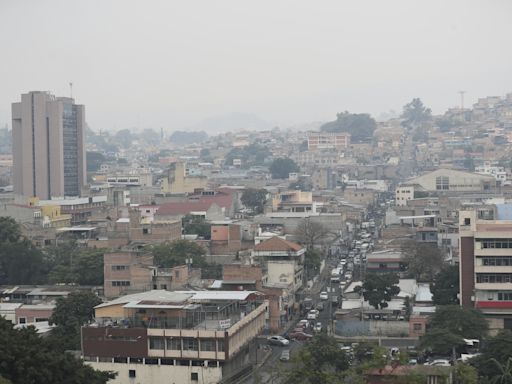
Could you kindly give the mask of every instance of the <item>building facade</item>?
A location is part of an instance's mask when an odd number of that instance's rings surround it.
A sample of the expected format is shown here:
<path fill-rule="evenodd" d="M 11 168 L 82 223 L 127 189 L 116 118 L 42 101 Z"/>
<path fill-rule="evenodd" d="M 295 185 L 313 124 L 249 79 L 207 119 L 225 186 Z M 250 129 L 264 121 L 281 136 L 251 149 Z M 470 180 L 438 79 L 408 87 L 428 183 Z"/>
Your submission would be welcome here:
<path fill-rule="evenodd" d="M 215 383 L 252 364 L 254 358 L 251 354 L 251 342 L 264 328 L 268 302 L 256 291 L 169 291 L 156 290 L 127 296 L 101 304 L 95 308 L 96 323 L 82 328 L 82 355 L 86 363 L 97 369 L 117 372 L 117 377 L 110 383 L 149 383 L 172 382 L 176 384 L 200 383 L 204 384 Z"/>
<path fill-rule="evenodd" d="M 347 133 L 323 132 L 308 132 L 307 134 L 308 150 L 321 150 L 332 149 L 337 150 L 349 148 L 350 144 L 351 135 Z"/>
<path fill-rule="evenodd" d="M 512 329 L 512 220 L 502 220 L 482 219 L 487 215 L 477 209 L 459 212 L 459 234 L 460 238 L 459 257 L 460 279 L 460 304 L 467 308 L 476 308 L 483 312 L 489 320 L 491 329 Z"/>
<path fill-rule="evenodd" d="M 57 97 L 47 92 L 34 91 L 21 95 L 21 102 L 12 103 L 13 167 L 14 192 L 18 195 L 43 199 L 51 199 L 52 197 L 79 196 L 82 188 L 86 183 L 85 139 L 85 106 L 75 104 L 73 98 Z"/>

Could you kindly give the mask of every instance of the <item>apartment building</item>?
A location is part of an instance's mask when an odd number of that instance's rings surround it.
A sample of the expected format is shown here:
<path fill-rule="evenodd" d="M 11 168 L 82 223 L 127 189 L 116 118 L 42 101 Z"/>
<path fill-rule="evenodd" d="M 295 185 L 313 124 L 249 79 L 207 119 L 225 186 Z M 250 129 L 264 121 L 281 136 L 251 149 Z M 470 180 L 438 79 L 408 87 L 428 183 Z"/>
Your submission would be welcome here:
<path fill-rule="evenodd" d="M 171 164 L 171 165 L 162 181 L 161 188 L 161 193 L 180 194 L 193 193 L 195 190 L 207 188 L 207 176 L 191 174 L 187 171 L 186 163 L 182 162 L 178 162 Z"/>
<path fill-rule="evenodd" d="M 347 133 L 323 132 L 311 132 L 313 131 L 307 133 L 307 137 L 308 147 L 309 150 L 338 150 L 345 149 L 350 147 L 351 139 L 351 135 Z"/>
<path fill-rule="evenodd" d="M 86 363 L 96 369 L 118 372 L 117 377 L 109 382 L 114 384 L 160 382 L 169 382 L 171 377 L 174 384 L 196 383 L 201 384 L 218 383 L 224 378 L 252 363 L 254 350 L 251 342 L 264 328 L 268 303 L 257 291 L 173 291 L 154 290 L 138 294 L 124 296 L 112 301 L 100 304 L 95 309 L 96 323 L 81 328 L 82 354 Z"/>
<path fill-rule="evenodd" d="M 81 195 L 81 189 L 86 183 L 86 166 L 84 142 L 85 118 L 85 109 L 83 105 L 76 105 L 73 98 L 57 97 L 47 92 L 34 91 L 21 95 L 21 102 L 12 103 L 13 167 L 14 190 L 15 194 L 27 197 L 37 197 L 41 199 L 51 199 L 52 197 L 77 196 Z"/>
<path fill-rule="evenodd" d="M 488 210 L 476 209 L 459 212 L 459 225 L 460 247 L 459 252 L 460 284 L 460 304 L 467 308 L 476 308 L 482 311 L 489 320 L 491 329 L 512 329 L 512 220 L 495 220 Z"/>
<path fill-rule="evenodd" d="M 192 268 L 188 265 L 182 265 L 171 268 L 159 268 L 154 266 L 152 254 L 138 252 L 137 251 L 123 251 L 110 252 L 104 254 L 104 294 L 106 298 L 113 298 L 130 293 L 149 291 L 153 289 L 168 290 L 182 289 L 188 284 L 192 282 L 198 282 L 201 277 L 201 270 L 198 268 Z"/>

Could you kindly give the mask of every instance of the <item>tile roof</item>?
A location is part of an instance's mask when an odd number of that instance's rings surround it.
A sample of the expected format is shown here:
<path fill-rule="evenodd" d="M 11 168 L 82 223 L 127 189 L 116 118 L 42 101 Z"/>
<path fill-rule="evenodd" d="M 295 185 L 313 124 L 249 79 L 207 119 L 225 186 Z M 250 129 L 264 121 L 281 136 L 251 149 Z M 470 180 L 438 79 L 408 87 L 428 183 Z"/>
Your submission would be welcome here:
<path fill-rule="evenodd" d="M 222 208 L 231 208 L 233 201 L 233 197 L 231 194 L 219 193 L 213 196 L 201 196 L 198 200 L 190 199 L 185 202 L 174 202 L 161 204 L 159 209 L 156 211 L 155 215 L 159 216 L 164 215 L 176 215 L 185 214 L 198 211 L 206 211 L 214 204 Z"/>
<path fill-rule="evenodd" d="M 292 251 L 297 252 L 303 249 L 301 245 L 285 240 L 277 236 L 275 236 L 258 244 L 254 247 L 254 251 L 282 251 L 286 252 L 291 250 Z"/>

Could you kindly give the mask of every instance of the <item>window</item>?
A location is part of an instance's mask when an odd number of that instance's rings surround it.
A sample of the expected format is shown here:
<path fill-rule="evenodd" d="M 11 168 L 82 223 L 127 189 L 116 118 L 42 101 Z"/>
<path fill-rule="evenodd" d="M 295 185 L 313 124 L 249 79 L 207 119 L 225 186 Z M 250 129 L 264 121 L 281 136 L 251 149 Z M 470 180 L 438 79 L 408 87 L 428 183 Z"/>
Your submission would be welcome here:
<path fill-rule="evenodd" d="M 496 284 L 505 283 L 511 283 L 512 281 L 512 274 L 508 273 L 501 273 L 503 274 L 496 273 L 482 274 L 484 273 L 480 274 L 477 274 L 477 283 L 498 283 Z"/>
<path fill-rule="evenodd" d="M 422 324 L 420 323 L 413 323 L 413 330 L 416 331 L 421 331 L 422 329 Z"/>
<path fill-rule="evenodd" d="M 225 347 L 224 340 L 217 340 L 217 351 L 222 352 L 226 351 L 225 350 Z"/>
<path fill-rule="evenodd" d="M 477 242 L 481 242 L 481 246 L 483 249 L 492 248 L 504 249 L 508 249 L 512 248 L 512 239 L 500 238 L 502 239 L 476 239 Z"/>
<path fill-rule="evenodd" d="M 136 376 L 136 371 L 134 370 L 129 370 L 129 378 L 135 378 Z"/>
<path fill-rule="evenodd" d="M 179 338 L 175 338 L 170 337 L 166 338 L 166 349 L 169 350 L 181 350 L 181 339 Z"/>
<path fill-rule="evenodd" d="M 18 319 L 18 323 L 21 324 L 26 324 L 26 317 L 21 317 Z"/>
<path fill-rule="evenodd" d="M 161 337 L 150 337 L 149 340 L 149 348 L 152 349 L 156 349 L 161 350 L 165 349 L 165 339 Z"/>
<path fill-rule="evenodd" d="M 112 281 L 112 286 L 116 287 L 121 286 L 130 286 L 130 281 Z"/>
<path fill-rule="evenodd" d="M 214 339 L 201 339 L 200 342 L 200 350 L 203 351 L 215 351 L 216 345 L 216 340 Z"/>
<path fill-rule="evenodd" d="M 161 284 L 161 288 L 159 289 L 166 290 L 167 290 L 167 284 Z"/>
<path fill-rule="evenodd" d="M 198 339 L 194 338 L 183 338 L 183 350 L 187 351 L 197 351 L 198 349 Z"/>
<path fill-rule="evenodd" d="M 125 265 L 112 265 L 111 269 L 113 270 L 111 271 L 121 271 L 128 270 L 129 268 L 129 266 Z"/>
<path fill-rule="evenodd" d="M 142 231 L 143 234 L 149 234 L 150 233 L 149 228 L 143 228 Z"/>
<path fill-rule="evenodd" d="M 196 372 L 192 372 L 191 375 L 191 381 L 198 381 L 198 373 Z"/>
<path fill-rule="evenodd" d="M 451 246 L 451 239 L 442 239 L 442 245 L 447 246 Z"/>
<path fill-rule="evenodd" d="M 512 301 L 512 292 L 499 292 L 498 295 L 498 300 L 503 301 Z"/>
<path fill-rule="evenodd" d="M 436 190 L 449 190 L 449 177 L 445 176 L 440 176 L 436 177 Z"/>
<path fill-rule="evenodd" d="M 179 278 L 180 276 L 180 271 L 175 271 L 175 278 Z"/>
<path fill-rule="evenodd" d="M 467 226 L 471 225 L 471 219 L 469 218 L 464 218 L 464 225 Z"/>

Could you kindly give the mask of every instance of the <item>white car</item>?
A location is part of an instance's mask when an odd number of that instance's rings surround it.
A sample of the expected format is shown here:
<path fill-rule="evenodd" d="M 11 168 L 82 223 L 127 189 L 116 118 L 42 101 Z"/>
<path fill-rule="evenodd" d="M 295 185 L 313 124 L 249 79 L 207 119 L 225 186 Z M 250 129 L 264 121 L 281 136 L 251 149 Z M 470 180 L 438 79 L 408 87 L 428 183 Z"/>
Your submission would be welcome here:
<path fill-rule="evenodd" d="M 322 330 L 322 324 L 321 322 L 317 322 L 315 326 L 314 327 L 314 331 L 317 332 L 321 332 Z"/>
<path fill-rule="evenodd" d="M 275 335 L 277 336 L 272 336 L 268 338 L 268 341 L 269 343 L 274 345 L 285 346 L 289 345 L 290 341 L 281 336 Z"/>
<path fill-rule="evenodd" d="M 329 296 L 328 298 L 328 293 L 325 291 L 324 291 L 320 293 L 320 299 L 323 300 L 328 300 Z"/>
<path fill-rule="evenodd" d="M 319 311 L 315 309 L 308 311 L 307 318 L 309 320 L 315 320 L 317 319 L 319 315 Z"/>
<path fill-rule="evenodd" d="M 443 359 L 437 359 L 427 363 L 424 365 L 437 366 L 451 366 L 449 360 Z"/>

